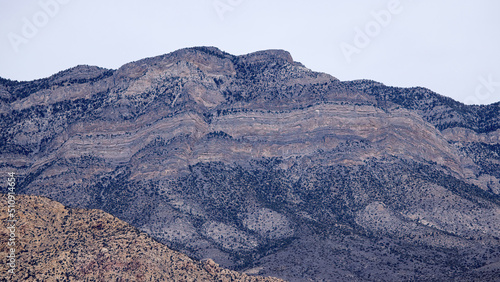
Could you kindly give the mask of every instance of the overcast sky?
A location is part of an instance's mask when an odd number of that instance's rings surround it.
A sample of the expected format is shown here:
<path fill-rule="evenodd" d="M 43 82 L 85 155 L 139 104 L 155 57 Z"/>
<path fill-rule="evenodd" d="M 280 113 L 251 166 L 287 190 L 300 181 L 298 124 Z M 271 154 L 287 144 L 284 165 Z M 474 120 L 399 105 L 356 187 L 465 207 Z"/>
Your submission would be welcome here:
<path fill-rule="evenodd" d="M 105 1 L 83 0 L 56 0 L 22 1 L 0 0 L 0 77 L 18 80 L 29 80 L 46 77 L 79 64 L 86 64 L 116 69 L 127 62 L 171 52 L 184 47 L 201 46 L 215 46 L 227 52 L 237 55 L 265 49 L 283 49 L 289 51 L 295 59 L 313 70 L 328 73 L 342 80 L 371 79 L 393 86 L 422 86 L 465 103 L 485 104 L 500 101 L 500 1 L 492 0 L 472 1 L 400 0 L 359 0 L 355 1 L 311 0 L 191 0 L 137 1 L 123 0 Z"/>

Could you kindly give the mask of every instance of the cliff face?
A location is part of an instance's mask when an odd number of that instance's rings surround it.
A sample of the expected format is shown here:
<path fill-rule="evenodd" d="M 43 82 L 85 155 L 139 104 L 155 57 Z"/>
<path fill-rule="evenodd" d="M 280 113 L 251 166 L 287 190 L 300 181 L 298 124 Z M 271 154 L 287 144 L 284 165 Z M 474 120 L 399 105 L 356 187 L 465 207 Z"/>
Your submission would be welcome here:
<path fill-rule="evenodd" d="M 254 277 L 221 268 L 211 260 L 201 262 L 195 261 L 184 255 L 171 250 L 128 224 L 104 212 L 97 210 L 70 209 L 57 202 L 38 196 L 21 196 L 17 198 L 16 237 L 16 257 L 17 267 L 14 275 L 7 273 L 8 265 L 3 262 L 0 271 L 0 279 L 12 281 L 227 281 L 278 282 L 283 280 L 272 278 Z M 0 250 L 3 260 L 9 255 L 9 250 L 3 243 Z M 2 238 L 9 237 L 8 232 L 2 228 L 0 232 Z M 3 223 L 7 218 L 3 212 L 0 219 Z M 7 201 L 6 196 L 2 194 L 2 200 Z"/>
<path fill-rule="evenodd" d="M 450 279 L 457 276 L 486 274 L 498 260 L 500 229 L 500 103 L 484 106 L 466 106 L 422 88 L 395 88 L 367 80 L 343 82 L 329 75 L 313 72 L 291 58 L 289 53 L 279 50 L 262 51 L 242 56 L 234 56 L 210 47 L 198 47 L 130 63 L 116 70 L 79 66 L 45 79 L 29 82 L 0 81 L 2 171 L 18 171 L 20 193 L 44 195 L 70 206 L 102 209 L 145 231 L 156 239 L 197 258 L 212 258 L 223 266 L 300 281 L 323 279 Z"/>

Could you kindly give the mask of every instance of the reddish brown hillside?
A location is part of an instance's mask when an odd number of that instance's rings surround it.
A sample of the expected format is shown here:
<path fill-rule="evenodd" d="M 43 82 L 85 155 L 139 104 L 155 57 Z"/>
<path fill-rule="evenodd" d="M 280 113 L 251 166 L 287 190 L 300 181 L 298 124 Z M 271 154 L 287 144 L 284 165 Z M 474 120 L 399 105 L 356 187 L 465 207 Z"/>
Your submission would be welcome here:
<path fill-rule="evenodd" d="M 283 281 L 275 278 L 254 277 L 221 268 L 211 260 L 199 262 L 172 250 L 122 221 L 102 211 L 68 208 L 59 203 L 43 197 L 33 196 L 17 196 L 16 249 L 16 274 L 13 276 L 8 273 L 7 257 L 9 250 L 5 239 L 10 236 L 10 231 L 3 226 L 0 230 L 1 242 L 0 254 L 2 261 L 0 272 L 0 280 L 19 281 L 256 281 Z M 8 213 L 4 207 L 0 217 L 5 227 Z M 7 202 L 6 196 L 2 194 L 2 202 Z"/>

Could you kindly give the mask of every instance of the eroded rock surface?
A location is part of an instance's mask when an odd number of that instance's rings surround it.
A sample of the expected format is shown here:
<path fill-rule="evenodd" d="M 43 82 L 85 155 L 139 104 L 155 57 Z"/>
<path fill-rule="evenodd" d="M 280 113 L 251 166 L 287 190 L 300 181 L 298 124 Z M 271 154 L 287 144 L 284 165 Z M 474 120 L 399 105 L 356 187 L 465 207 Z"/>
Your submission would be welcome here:
<path fill-rule="evenodd" d="M 102 211 L 68 208 L 57 202 L 38 196 L 17 196 L 16 238 L 16 266 L 14 276 L 6 271 L 10 268 L 5 261 L 10 248 L 3 243 L 0 250 L 3 262 L 0 268 L 0 279 L 12 281 L 181 281 L 224 281 L 273 282 L 284 281 L 279 279 L 251 276 L 222 268 L 211 259 L 200 262 L 172 250 L 126 223 Z M 9 237 L 11 232 L 2 227 L 0 233 L 2 238 Z M 7 218 L 6 213 L 1 213 L 0 220 L 4 223 Z M 8 198 L 2 194 L 2 200 L 6 202 Z"/>
<path fill-rule="evenodd" d="M 284 50 L 268 50 L 236 57 L 212 47 L 196 47 L 130 63 L 116 70 L 80 66 L 45 79 L 28 82 L 0 81 L 1 143 L 0 172 L 16 171 L 19 175 L 19 192 L 46 196 L 70 206 L 102 209 L 146 232 L 159 241 L 199 259 L 210 258 L 226 267 L 298 281 L 367 280 L 448 280 L 460 277 L 492 277 L 497 269 L 500 247 L 499 207 L 500 197 L 500 103 L 483 106 L 467 106 L 423 88 L 397 88 L 366 80 L 343 82 L 327 74 L 314 72 L 297 62 Z"/>

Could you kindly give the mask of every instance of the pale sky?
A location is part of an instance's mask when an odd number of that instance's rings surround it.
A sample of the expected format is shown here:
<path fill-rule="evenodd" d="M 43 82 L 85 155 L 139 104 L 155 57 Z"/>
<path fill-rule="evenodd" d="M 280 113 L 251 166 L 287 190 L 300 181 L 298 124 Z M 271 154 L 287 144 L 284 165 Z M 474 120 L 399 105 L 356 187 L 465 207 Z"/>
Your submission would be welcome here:
<path fill-rule="evenodd" d="M 128 62 L 171 52 L 184 47 L 201 46 L 215 46 L 227 52 L 237 55 L 265 49 L 283 49 L 289 51 L 295 60 L 314 70 L 328 73 L 342 80 L 371 79 L 393 86 L 422 86 L 465 103 L 487 104 L 500 101 L 500 1 L 492 0 L 467 1 L 459 0 L 400 0 L 347 0 L 343 1 L 323 0 L 179 0 L 149 1 L 111 0 L 56 0 L 22 1 L 0 0 L 0 77 L 16 80 L 31 80 L 46 77 L 65 69 L 81 64 L 93 65 L 115 69 Z"/>

